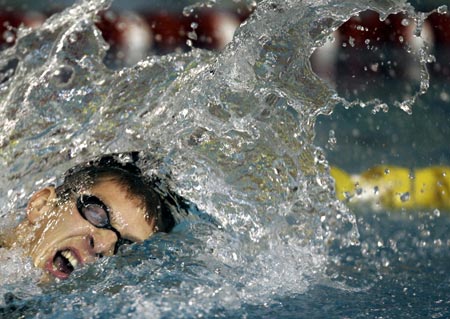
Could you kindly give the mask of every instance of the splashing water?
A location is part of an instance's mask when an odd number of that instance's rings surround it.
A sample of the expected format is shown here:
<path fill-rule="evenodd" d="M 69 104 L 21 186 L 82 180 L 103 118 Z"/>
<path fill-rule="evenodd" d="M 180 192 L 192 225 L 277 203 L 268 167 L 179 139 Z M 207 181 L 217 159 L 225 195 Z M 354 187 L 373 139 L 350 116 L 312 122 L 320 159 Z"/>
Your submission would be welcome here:
<path fill-rule="evenodd" d="M 57 177 L 74 164 L 104 153 L 140 150 L 159 159 L 159 165 L 145 168 L 150 173 L 171 172 L 178 192 L 191 200 L 218 221 L 220 228 L 206 224 L 180 225 L 171 235 L 157 234 L 143 244 L 126 248 L 119 255 L 78 270 L 65 282 L 38 286 L 38 275 L 31 272 L 29 276 L 35 284 L 31 297 L 23 293 L 29 288 L 21 286 L 21 274 L 14 289 L 9 289 L 22 299 L 14 302 L 22 314 L 82 317 L 102 315 L 148 317 L 194 317 L 225 313 L 243 316 L 253 306 L 270 307 L 279 298 L 303 294 L 320 282 L 348 291 L 356 288 L 367 289 L 366 279 L 351 285 L 337 274 L 331 264 L 341 265 L 339 254 L 330 254 L 331 247 L 343 249 L 359 246 L 355 218 L 344 205 L 336 201 L 325 155 L 314 143 L 316 117 L 320 114 L 330 114 L 337 102 L 352 105 L 342 99 L 311 70 L 309 58 L 315 48 L 323 44 L 330 33 L 355 13 L 368 9 L 376 10 L 384 16 L 403 10 L 415 16 L 414 9 L 403 1 L 368 1 L 350 1 L 262 1 L 253 16 L 238 29 L 233 41 L 220 54 L 195 50 L 189 53 L 148 58 L 131 67 L 117 70 L 108 69 L 102 61 L 108 48 L 94 22 L 96 13 L 109 5 L 109 1 L 85 1 L 50 18 L 37 31 L 21 30 L 16 45 L 0 54 L 0 66 L 6 75 L 0 86 L 0 110 L 3 123 L 0 135 L 0 156 L 3 169 L 0 176 L 2 219 L 13 214 L 16 219 L 22 217 L 27 198 L 35 189 L 47 184 L 61 182 Z M 424 58 L 421 90 L 396 104 L 409 112 L 417 96 L 425 92 L 427 80 Z"/>

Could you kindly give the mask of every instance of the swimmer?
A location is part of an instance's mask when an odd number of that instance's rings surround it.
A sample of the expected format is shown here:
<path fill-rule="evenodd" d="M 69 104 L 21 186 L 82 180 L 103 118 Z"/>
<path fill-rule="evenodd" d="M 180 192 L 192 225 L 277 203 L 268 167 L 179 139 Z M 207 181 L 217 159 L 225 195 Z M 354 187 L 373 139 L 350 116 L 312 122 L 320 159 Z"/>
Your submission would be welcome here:
<path fill-rule="evenodd" d="M 34 193 L 28 203 L 26 210 L 26 218 L 7 234 L 0 237 L 0 248 L 22 248 L 27 256 L 31 257 L 34 265 L 44 270 L 47 278 L 52 276 L 61 279 L 66 279 L 76 269 L 87 263 L 91 263 L 103 257 L 116 254 L 120 246 L 143 241 L 157 232 L 170 232 L 182 216 L 188 214 L 190 203 L 170 190 L 165 180 L 155 176 L 145 176 L 137 165 L 140 156 L 136 152 L 122 154 L 108 155 L 74 167 L 65 173 L 63 182 L 59 187 L 48 186 Z"/>

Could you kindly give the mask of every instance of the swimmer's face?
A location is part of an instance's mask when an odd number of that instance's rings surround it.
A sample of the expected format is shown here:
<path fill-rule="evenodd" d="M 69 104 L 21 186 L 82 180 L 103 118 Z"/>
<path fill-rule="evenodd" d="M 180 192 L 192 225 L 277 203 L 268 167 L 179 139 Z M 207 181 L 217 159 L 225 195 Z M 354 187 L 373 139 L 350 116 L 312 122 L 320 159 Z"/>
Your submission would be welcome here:
<path fill-rule="evenodd" d="M 64 202 L 57 198 L 54 187 L 48 187 L 38 192 L 30 199 L 27 210 L 28 222 L 31 226 L 29 246 L 29 253 L 35 266 L 43 269 L 55 277 L 62 279 L 67 278 L 73 270 L 78 268 L 85 263 L 90 263 L 104 256 L 111 256 L 116 252 L 118 244 L 125 242 L 137 242 L 145 240 L 153 233 L 154 225 L 145 218 L 145 210 L 140 200 L 130 195 L 112 179 L 104 178 L 90 188 L 73 194 L 70 198 Z"/>

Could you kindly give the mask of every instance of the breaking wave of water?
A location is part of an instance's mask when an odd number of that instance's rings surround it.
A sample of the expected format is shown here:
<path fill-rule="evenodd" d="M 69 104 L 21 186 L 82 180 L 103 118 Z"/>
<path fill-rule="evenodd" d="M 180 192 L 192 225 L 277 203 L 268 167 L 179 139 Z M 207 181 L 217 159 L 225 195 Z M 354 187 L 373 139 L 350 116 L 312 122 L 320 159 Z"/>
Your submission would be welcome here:
<path fill-rule="evenodd" d="M 154 317 L 245 316 L 244 306 L 272 307 L 281 298 L 304 294 L 318 284 L 339 287 L 343 292 L 369 288 L 365 280 L 350 285 L 337 274 L 340 254 L 329 254 L 331 247 L 342 249 L 360 245 L 354 214 L 334 198 L 333 185 L 325 155 L 314 143 L 316 118 L 320 114 L 330 114 L 337 102 L 349 105 L 312 71 L 309 60 L 314 49 L 323 44 L 331 33 L 352 15 L 367 9 L 377 10 L 383 16 L 400 11 L 415 12 L 411 6 L 401 1 L 261 1 L 253 15 L 237 31 L 234 39 L 220 54 L 196 50 L 189 53 L 149 57 L 133 66 L 116 70 L 107 68 L 103 62 L 107 46 L 94 23 L 96 13 L 109 5 L 108 1 L 85 1 L 49 18 L 37 31 L 21 30 L 15 46 L 0 53 L 0 66 L 4 76 L 0 86 L 0 111 L 2 122 L 0 137 L 2 229 L 18 221 L 23 215 L 27 199 L 35 189 L 50 183 L 58 183 L 63 172 L 75 164 L 105 153 L 139 150 L 154 157 L 157 164 L 145 168 L 148 172 L 162 174 L 171 172 L 176 190 L 218 221 L 220 228 L 204 223 L 179 225 L 172 234 L 157 234 L 142 244 L 126 248 L 120 254 L 76 271 L 69 280 L 52 284 L 38 284 L 38 275 L 25 260 L 9 260 L 7 269 L 1 269 L 1 293 L 14 293 L 12 303 L 24 316 L 49 317 L 121 316 Z M 427 83 L 425 64 L 423 60 L 424 78 L 419 90 L 397 105 L 408 111 Z M 17 273 L 14 281 L 7 277 L 11 267 L 21 267 L 29 274 Z M 30 279 L 25 286 L 23 277 Z"/>

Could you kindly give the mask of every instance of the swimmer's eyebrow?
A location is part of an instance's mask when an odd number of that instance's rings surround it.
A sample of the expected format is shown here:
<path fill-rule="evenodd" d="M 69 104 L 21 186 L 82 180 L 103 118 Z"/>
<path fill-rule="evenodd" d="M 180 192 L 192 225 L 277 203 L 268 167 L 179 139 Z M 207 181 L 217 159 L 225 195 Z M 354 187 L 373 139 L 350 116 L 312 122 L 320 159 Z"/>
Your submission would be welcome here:
<path fill-rule="evenodd" d="M 112 225 L 112 211 L 109 206 L 104 203 L 98 196 L 91 194 L 80 194 L 77 199 L 76 202 L 77 209 L 79 214 L 92 225 L 97 228 L 102 229 L 107 229 L 113 231 L 117 235 L 118 239 L 124 238 L 121 233 L 117 228 Z M 97 221 L 95 215 L 93 216 L 89 214 L 87 216 L 84 210 L 90 206 L 90 205 L 94 205 L 100 207 L 104 212 L 106 216 L 106 221 L 100 221 L 105 223 L 96 224 Z"/>
<path fill-rule="evenodd" d="M 120 221 L 124 219 L 118 217 L 116 211 L 112 209 L 110 205 L 108 205 L 101 200 L 101 199 L 94 195 L 91 195 L 98 198 L 99 200 L 107 209 L 110 222 L 110 225 L 120 234 L 120 238 L 134 242 L 143 242 L 132 234 L 126 235 L 124 235 L 120 232 L 118 230 L 116 226 L 119 226 L 128 225 L 128 224 L 125 220 L 124 223 L 120 223 L 122 222 Z"/>
<path fill-rule="evenodd" d="M 98 196 L 94 195 L 88 195 L 92 198 L 102 207 L 104 208 L 107 214 L 108 220 L 108 227 L 103 227 L 103 229 L 107 229 L 112 231 L 117 235 L 117 240 L 114 249 L 114 255 L 118 252 L 119 247 L 123 245 L 128 245 L 132 244 L 136 242 L 140 242 L 140 240 L 133 236 L 125 236 L 116 228 L 117 224 L 117 218 L 115 213 L 114 215 L 114 210 L 112 210 L 110 205 L 105 204 L 103 200 L 101 200 Z M 113 221 L 116 221 L 115 225 L 113 225 Z"/>

